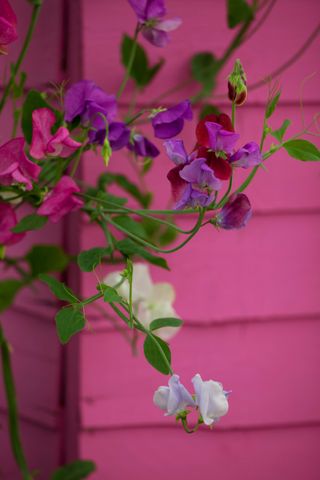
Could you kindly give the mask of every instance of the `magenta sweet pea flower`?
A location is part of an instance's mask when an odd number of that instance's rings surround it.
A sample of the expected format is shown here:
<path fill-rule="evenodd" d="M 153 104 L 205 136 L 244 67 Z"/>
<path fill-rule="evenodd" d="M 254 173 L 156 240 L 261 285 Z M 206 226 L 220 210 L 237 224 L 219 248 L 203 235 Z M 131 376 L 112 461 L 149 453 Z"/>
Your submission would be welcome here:
<path fill-rule="evenodd" d="M 65 215 L 82 207 L 83 201 L 74 194 L 80 191 L 79 188 L 71 177 L 63 176 L 59 181 L 51 192 L 47 196 L 37 212 L 40 215 L 47 216 L 54 223 L 56 223 Z"/>
<path fill-rule="evenodd" d="M 181 18 L 176 18 L 165 20 L 162 19 L 166 14 L 166 9 L 164 4 L 164 0 L 128 0 L 131 6 L 136 13 L 143 36 L 153 45 L 159 47 L 163 47 L 167 45 L 170 39 L 169 40 L 168 32 L 175 30 L 181 25 Z"/>
<path fill-rule="evenodd" d="M 128 144 L 127 146 L 129 150 L 134 152 L 136 156 L 156 158 L 160 153 L 160 152 L 156 146 L 145 137 L 143 135 L 139 134 L 134 134 L 131 140 Z"/>
<path fill-rule="evenodd" d="M 15 212 L 13 208 L 9 204 L 4 202 L 0 202 L 0 245 L 11 245 L 16 243 L 20 241 L 24 236 L 24 234 L 17 234 L 12 232 L 11 229 L 16 226 L 17 220 Z"/>
<path fill-rule="evenodd" d="M 224 129 L 220 124 L 213 122 L 206 122 L 206 127 L 208 132 L 209 140 L 209 145 L 211 149 L 215 152 L 223 152 L 227 154 L 231 154 L 240 135 L 229 131 Z"/>
<path fill-rule="evenodd" d="M 115 95 L 109 95 L 106 93 L 92 81 L 83 80 L 71 86 L 66 93 L 64 101 L 65 113 L 65 120 L 69 122 L 73 121 L 76 117 L 80 117 L 82 123 L 90 122 L 91 124 L 100 114 L 109 122 L 115 118 L 117 113 L 117 107 Z"/>
<path fill-rule="evenodd" d="M 245 169 L 258 165 L 262 162 L 262 155 L 259 147 L 257 143 L 253 142 L 249 142 L 232 155 L 229 159 L 229 162 L 236 166 L 241 167 Z"/>
<path fill-rule="evenodd" d="M 241 194 L 235 194 L 231 196 L 227 204 L 223 207 L 219 213 L 215 218 L 215 223 L 222 228 L 229 230 L 230 229 L 239 229 L 245 226 L 251 217 L 252 215 L 252 210 L 250 202 L 248 198 L 245 194 L 239 193 Z"/>
<path fill-rule="evenodd" d="M 24 145 L 25 141 L 23 137 L 19 137 L 11 140 L 0 147 L 0 184 L 5 185 L 19 184 L 24 184 L 27 190 L 32 190 L 32 180 L 37 180 L 40 172 L 40 167 L 26 157 L 24 150 Z"/>
<path fill-rule="evenodd" d="M 158 113 L 153 117 L 152 121 L 152 125 L 154 129 L 154 133 L 157 138 L 164 139 L 170 139 L 175 136 L 179 134 L 182 130 L 184 125 L 184 120 L 191 120 L 193 115 L 192 114 L 191 105 L 189 100 L 186 100 L 176 105 Z"/>
<path fill-rule="evenodd" d="M 17 19 L 15 14 L 12 8 L 7 0 L 0 0 L 0 54 L 5 54 L 7 53 L 6 49 L 6 45 L 11 43 L 17 39 L 17 30 L 16 32 Z"/>
<path fill-rule="evenodd" d="M 81 144 L 71 138 L 68 129 L 64 127 L 60 127 L 55 134 L 51 133 L 52 128 L 56 121 L 55 114 L 49 108 L 39 108 L 41 109 L 34 110 L 32 114 L 32 125 L 33 129 L 32 134 L 32 140 L 30 150 L 31 156 L 39 160 L 49 156 L 56 157 L 67 158 L 79 148 Z"/>

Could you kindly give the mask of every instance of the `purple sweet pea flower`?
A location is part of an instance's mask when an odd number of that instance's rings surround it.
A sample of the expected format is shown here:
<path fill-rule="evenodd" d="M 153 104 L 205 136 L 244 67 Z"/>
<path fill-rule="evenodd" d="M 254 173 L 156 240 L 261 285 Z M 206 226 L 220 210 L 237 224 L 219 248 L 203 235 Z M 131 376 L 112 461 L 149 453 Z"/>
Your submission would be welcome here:
<path fill-rule="evenodd" d="M 126 124 L 122 122 L 112 122 L 108 127 L 108 139 L 110 143 L 111 148 L 115 151 L 120 149 L 124 147 L 128 144 L 130 137 L 130 131 Z M 106 136 L 106 125 L 103 126 L 103 121 L 100 123 L 95 123 L 101 127 L 96 130 L 91 129 L 88 134 L 90 143 L 96 143 L 103 146 Z"/>
<path fill-rule="evenodd" d="M 89 122 L 93 122 L 96 117 L 100 114 L 109 122 L 113 120 L 117 113 L 117 106 L 115 96 L 106 94 L 105 92 L 92 81 L 83 80 L 71 86 L 66 93 L 64 101 L 65 111 L 65 121 L 70 122 L 80 115 L 82 123 Z"/>
<path fill-rule="evenodd" d="M 33 111 L 32 116 L 32 140 L 30 150 L 31 156 L 36 159 L 42 159 L 49 156 L 56 157 L 67 158 L 78 149 L 81 147 L 81 143 L 78 142 L 71 138 L 68 129 L 64 127 L 60 127 L 55 134 L 51 133 L 52 128 L 56 121 L 55 115 L 49 108 L 41 108 Z"/>
<path fill-rule="evenodd" d="M 181 18 L 175 18 L 167 20 L 161 20 L 166 14 L 166 9 L 164 4 L 164 0 L 128 0 L 131 6 L 135 12 L 138 18 L 140 27 L 143 35 L 152 45 L 159 47 L 163 47 L 167 45 L 169 41 L 169 37 L 167 33 L 174 30 L 180 26 L 181 22 Z"/>
<path fill-rule="evenodd" d="M 232 229 L 239 229 L 245 226 L 251 217 L 252 215 L 252 210 L 250 202 L 248 198 L 245 194 L 239 193 L 231 196 L 228 202 L 221 210 L 214 220 L 216 220 L 216 224 L 222 228 L 229 230 Z"/>
<path fill-rule="evenodd" d="M 164 146 L 166 150 L 166 152 L 169 158 L 177 165 L 183 165 L 189 162 L 189 157 L 186 151 L 182 140 L 168 140 L 163 143 Z"/>
<path fill-rule="evenodd" d="M 0 184 L 5 185 L 11 185 L 15 183 L 19 183 L 24 184 L 27 190 L 32 190 L 32 180 L 37 180 L 40 172 L 40 167 L 27 158 L 24 152 L 24 144 L 25 142 L 23 137 L 19 137 L 11 140 L 0 147 Z"/>
<path fill-rule="evenodd" d="M 181 382 L 178 375 L 175 374 L 171 376 L 168 382 L 168 386 L 160 386 L 154 394 L 153 400 L 155 405 L 162 410 L 166 411 L 166 415 L 176 415 L 180 412 L 184 410 L 189 406 L 195 406 L 195 403 L 191 395 Z"/>
<path fill-rule="evenodd" d="M 206 159 L 202 158 L 197 158 L 183 168 L 180 172 L 180 176 L 189 183 L 195 184 L 201 188 L 209 188 L 212 190 L 219 190 L 222 184 L 220 180 L 216 178 L 212 169 L 206 164 Z"/>
<path fill-rule="evenodd" d="M 4 202 L 0 202 L 0 245 L 11 245 L 16 243 L 20 241 L 24 236 L 24 234 L 17 234 L 12 232 L 11 229 L 16 226 L 17 220 L 15 212 L 13 208 L 9 204 Z"/>
<path fill-rule="evenodd" d="M 156 146 L 145 137 L 143 135 L 139 134 L 134 134 L 131 141 L 128 143 L 127 148 L 135 153 L 135 155 L 143 157 L 149 157 L 153 158 L 157 157 L 160 153 L 160 152 Z"/>
<path fill-rule="evenodd" d="M 192 114 L 191 105 L 189 100 L 186 100 L 176 105 L 156 114 L 152 120 L 152 125 L 154 129 L 154 133 L 157 138 L 164 139 L 170 139 L 175 136 L 179 134 L 182 130 L 184 125 L 184 120 L 192 120 Z"/>
<path fill-rule="evenodd" d="M 205 124 L 208 132 L 209 140 L 209 145 L 211 149 L 215 152 L 223 151 L 228 154 L 232 153 L 235 145 L 240 136 L 240 135 L 230 131 L 224 129 L 220 124 L 213 122 L 206 122 Z"/>
<path fill-rule="evenodd" d="M 17 19 L 15 13 L 7 0 L 0 0 L 0 54 L 7 54 L 6 45 L 11 43 L 17 39 L 17 29 L 16 31 Z"/>
<path fill-rule="evenodd" d="M 190 207 L 194 208 L 199 206 L 204 207 L 208 206 L 213 200 L 213 196 L 211 193 L 210 195 L 205 192 L 200 191 L 196 189 L 189 183 L 187 183 L 184 189 L 180 198 L 175 205 L 174 209 L 180 210 L 186 207 Z"/>
<path fill-rule="evenodd" d="M 73 195 L 81 190 L 80 189 L 71 177 L 63 176 L 59 181 L 51 192 L 47 196 L 37 212 L 40 215 L 47 216 L 53 223 L 57 223 L 62 217 L 71 212 L 79 209 L 83 204 L 83 200 Z"/>
<path fill-rule="evenodd" d="M 257 143 L 253 142 L 249 142 L 241 148 L 230 157 L 229 162 L 236 166 L 241 167 L 245 169 L 258 165 L 262 162 L 262 157 L 260 149 Z"/>
<path fill-rule="evenodd" d="M 196 395 L 196 402 L 203 420 L 206 425 L 211 425 L 221 417 L 227 414 L 229 407 L 226 393 L 224 392 L 223 387 L 220 382 L 214 381 L 213 380 L 203 381 L 200 374 L 196 374 L 192 380 Z"/>

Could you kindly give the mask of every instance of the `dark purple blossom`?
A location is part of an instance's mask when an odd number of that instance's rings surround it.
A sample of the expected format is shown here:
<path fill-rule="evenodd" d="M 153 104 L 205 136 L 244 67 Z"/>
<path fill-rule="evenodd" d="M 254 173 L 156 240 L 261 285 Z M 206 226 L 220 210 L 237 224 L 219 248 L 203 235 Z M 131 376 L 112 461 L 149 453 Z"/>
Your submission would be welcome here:
<path fill-rule="evenodd" d="M 230 157 L 229 162 L 236 166 L 241 167 L 246 169 L 257 165 L 262 162 L 262 156 L 258 144 L 254 142 L 249 142 L 241 148 Z"/>
<path fill-rule="evenodd" d="M 245 194 L 240 193 L 238 194 L 233 194 L 230 198 L 228 202 L 221 210 L 215 219 L 215 223 L 222 228 L 227 229 L 239 229 L 245 226 L 251 217 L 252 215 L 252 210 L 250 202 L 248 198 Z"/>
<path fill-rule="evenodd" d="M 179 27 L 181 23 L 181 18 L 176 18 L 165 20 L 162 19 L 166 14 L 166 9 L 164 4 L 164 0 L 128 0 L 133 9 L 138 17 L 140 28 L 144 37 L 153 45 L 159 47 L 163 47 L 167 45 L 169 41 L 168 32 L 172 31 Z"/>
<path fill-rule="evenodd" d="M 131 141 L 129 142 L 127 146 L 129 150 L 134 152 L 137 156 L 154 158 L 158 156 L 160 152 L 156 146 L 145 137 L 143 135 L 139 134 L 134 134 L 132 137 Z"/>
<path fill-rule="evenodd" d="M 124 147 L 128 144 L 130 137 L 130 131 L 126 124 L 122 122 L 113 122 L 108 126 L 103 122 L 95 124 L 98 125 L 98 130 L 90 129 L 88 134 L 90 143 L 96 143 L 103 146 L 106 136 L 106 132 L 108 128 L 108 138 L 111 148 L 115 151 L 120 149 Z"/>
<path fill-rule="evenodd" d="M 65 110 L 65 120 L 69 122 L 73 121 L 76 117 L 80 116 L 82 123 L 90 122 L 92 125 L 96 118 L 100 116 L 109 122 L 113 120 L 117 113 L 117 106 L 115 96 L 106 93 L 92 81 L 83 80 L 71 86 L 66 93 L 64 102 Z"/>
<path fill-rule="evenodd" d="M 186 100 L 176 105 L 158 113 L 154 116 L 152 120 L 152 124 L 154 129 L 155 137 L 162 139 L 170 139 L 175 136 L 179 134 L 182 130 L 184 125 L 184 120 L 192 120 L 192 112 L 190 102 L 189 100 Z"/>
<path fill-rule="evenodd" d="M 236 143 L 240 136 L 241 135 L 229 131 L 224 129 L 220 124 L 212 122 L 206 122 L 207 129 L 209 138 L 209 145 L 211 149 L 215 152 L 219 152 L 221 151 L 228 154 L 232 153 Z"/>

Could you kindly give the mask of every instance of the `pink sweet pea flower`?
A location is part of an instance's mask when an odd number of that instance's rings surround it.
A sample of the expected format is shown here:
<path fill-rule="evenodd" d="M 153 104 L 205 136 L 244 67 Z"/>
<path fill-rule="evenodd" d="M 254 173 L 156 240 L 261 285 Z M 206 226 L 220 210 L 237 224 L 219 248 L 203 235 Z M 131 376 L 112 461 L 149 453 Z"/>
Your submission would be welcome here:
<path fill-rule="evenodd" d="M 24 152 L 24 137 L 20 137 L 11 140 L 0 147 L 0 185 L 11 185 L 15 183 L 23 183 L 28 191 L 32 189 L 32 180 L 37 180 L 40 172 L 40 167 L 27 158 Z"/>
<path fill-rule="evenodd" d="M 11 229 L 16 226 L 17 220 L 15 212 L 9 204 L 4 202 L 0 202 L 0 245 L 11 245 L 16 243 L 20 241 L 24 236 L 24 234 L 17 234 L 12 232 Z"/>
<path fill-rule="evenodd" d="M 56 185 L 52 191 L 48 194 L 43 203 L 38 210 L 39 215 L 47 216 L 53 223 L 57 223 L 62 217 L 71 212 L 80 209 L 84 202 L 79 198 L 72 194 L 79 192 L 80 190 L 72 178 L 67 176 L 63 176 Z"/>
<path fill-rule="evenodd" d="M 32 157 L 39 160 L 49 156 L 56 157 L 67 158 L 76 150 L 82 145 L 71 138 L 68 129 L 64 127 L 60 127 L 55 134 L 51 133 L 52 128 L 56 121 L 54 113 L 49 108 L 41 108 L 36 110 L 32 114 L 32 121 L 33 131 L 30 152 Z"/>
<path fill-rule="evenodd" d="M 16 32 L 17 19 L 15 14 L 12 8 L 7 0 L 0 0 L 0 54 L 7 54 L 6 45 L 11 43 L 17 39 L 17 30 Z"/>

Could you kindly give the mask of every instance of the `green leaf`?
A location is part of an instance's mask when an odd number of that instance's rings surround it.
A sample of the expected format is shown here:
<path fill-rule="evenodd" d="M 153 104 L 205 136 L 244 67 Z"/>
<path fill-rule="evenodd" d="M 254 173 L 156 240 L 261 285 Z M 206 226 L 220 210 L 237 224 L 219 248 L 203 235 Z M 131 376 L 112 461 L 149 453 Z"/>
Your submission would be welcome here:
<path fill-rule="evenodd" d="M 67 344 L 71 337 L 83 329 L 85 325 L 85 319 L 83 313 L 78 309 L 71 307 L 67 307 L 62 309 L 57 313 L 55 317 L 57 331 L 61 344 Z"/>
<path fill-rule="evenodd" d="M 47 284 L 53 294 L 59 299 L 65 301 L 69 303 L 73 303 L 78 302 L 78 300 L 76 296 L 69 287 L 68 288 L 65 284 L 50 276 L 45 274 L 40 274 L 39 277 L 40 280 Z"/>
<path fill-rule="evenodd" d="M 94 270 L 96 266 L 100 264 L 103 257 L 111 254 L 111 249 L 103 247 L 97 247 L 81 252 L 78 256 L 77 261 L 80 269 L 84 272 L 90 272 Z"/>
<path fill-rule="evenodd" d="M 65 253 L 59 246 L 53 245 L 44 244 L 42 245 L 37 245 L 33 246 L 31 250 L 27 253 L 26 258 L 31 268 L 32 276 L 36 277 L 41 273 L 60 272 L 64 270 L 67 266 L 69 262 L 69 258 Z"/>
<path fill-rule="evenodd" d="M 43 227 L 47 222 L 47 217 L 38 215 L 36 214 L 31 214 L 21 219 L 19 223 L 13 228 L 12 227 L 12 232 L 17 233 L 21 233 L 26 231 L 37 230 Z"/>
<path fill-rule="evenodd" d="M 142 238 L 145 239 L 147 238 L 146 232 L 143 227 L 141 223 L 136 221 L 130 217 L 125 215 L 121 215 L 121 216 L 114 217 L 113 220 L 116 224 L 137 236 Z"/>
<path fill-rule="evenodd" d="M 320 161 L 320 151 L 315 145 L 310 142 L 306 140 L 300 139 L 295 140 L 290 140 L 284 143 L 283 145 L 289 155 L 294 158 L 299 160 L 306 161 Z"/>
<path fill-rule="evenodd" d="M 221 112 L 221 110 L 217 107 L 214 105 L 209 104 L 205 104 L 201 109 L 199 115 L 199 121 L 208 115 L 212 114 L 219 115 Z"/>
<path fill-rule="evenodd" d="M 162 59 L 156 64 L 150 68 L 148 57 L 146 52 L 144 48 L 137 42 L 134 60 L 130 72 L 130 77 L 134 79 L 138 87 L 142 88 L 149 84 L 154 78 L 164 64 L 164 60 Z M 121 48 L 121 59 L 123 64 L 125 68 L 128 68 L 129 63 L 132 49 L 134 44 L 133 38 L 132 38 L 125 34 L 122 39 Z"/>
<path fill-rule="evenodd" d="M 250 20 L 253 16 L 253 10 L 245 0 L 227 0 L 227 19 L 229 28 L 233 28 L 240 24 L 240 23 L 244 23 Z"/>
<path fill-rule="evenodd" d="M 152 331 L 160 328 L 167 327 L 178 327 L 182 325 L 182 320 L 177 318 L 160 318 L 153 320 L 150 324 L 149 329 Z"/>
<path fill-rule="evenodd" d="M 98 185 L 100 189 L 105 189 L 106 186 L 115 183 L 139 202 L 143 208 L 148 208 L 151 202 L 152 198 L 152 194 L 148 192 L 146 194 L 140 191 L 139 187 L 131 181 L 124 175 L 115 173 L 104 173 L 99 178 Z"/>
<path fill-rule="evenodd" d="M 59 468 L 55 471 L 51 477 L 51 480 L 81 480 L 88 477 L 92 473 L 96 470 L 96 466 L 92 461 L 86 460 L 78 460 L 74 462 Z"/>
<path fill-rule="evenodd" d="M 170 349 L 167 343 L 160 338 L 153 334 L 151 335 L 147 335 L 144 344 L 144 354 L 147 360 L 155 369 L 164 374 L 167 375 L 170 373 L 169 365 L 171 365 L 171 354 Z M 167 362 L 163 358 L 165 355 Z"/>
<path fill-rule="evenodd" d="M 54 130 L 61 122 L 61 113 L 59 117 L 58 117 L 57 113 L 44 99 L 40 92 L 35 90 L 30 90 L 27 95 L 22 108 L 22 112 L 21 125 L 26 141 L 30 144 L 32 139 L 32 112 L 37 109 L 42 108 L 48 108 L 54 112 L 57 118 L 57 121 L 53 128 Z"/>
<path fill-rule="evenodd" d="M 279 129 L 275 130 L 270 132 L 270 135 L 277 139 L 280 143 L 282 142 L 284 135 L 285 134 L 287 129 L 291 123 L 291 121 L 287 119 L 283 121 L 283 123 Z"/>
<path fill-rule="evenodd" d="M 122 301 L 123 300 L 121 296 L 118 293 L 116 289 L 110 286 L 106 285 L 101 285 L 101 288 L 104 294 L 104 301 L 109 303 L 112 302 L 118 303 Z"/>
<path fill-rule="evenodd" d="M 159 257 L 152 254 L 136 243 L 130 239 L 126 238 L 116 243 L 116 245 L 119 251 L 124 255 L 130 257 L 133 255 L 136 255 L 142 257 L 150 263 L 158 266 L 165 269 L 169 270 L 168 264 L 164 258 Z"/>
<path fill-rule="evenodd" d="M 266 119 L 270 118 L 275 110 L 276 107 L 280 98 L 281 92 L 280 90 L 271 98 L 266 107 L 266 113 L 265 115 Z"/>
<path fill-rule="evenodd" d="M 201 52 L 194 55 L 191 59 L 191 67 L 192 77 L 197 81 L 202 84 L 204 93 L 210 93 L 214 86 L 215 81 L 215 77 L 218 70 L 218 63 L 213 54 L 209 52 Z"/>
<path fill-rule="evenodd" d="M 6 279 L 8 280 L 4 280 L 0 281 L 0 312 L 2 312 L 8 308 L 10 307 L 14 300 L 16 295 L 23 285 L 23 282 L 19 281 L 15 279 Z"/>

